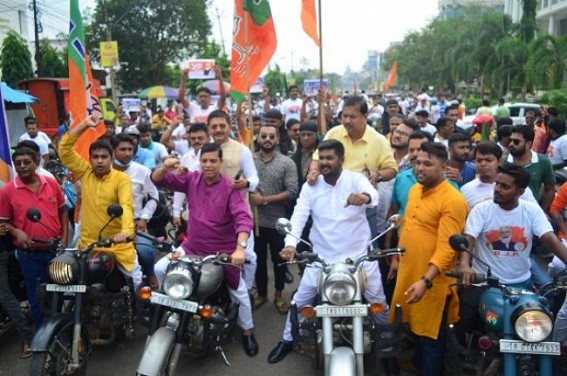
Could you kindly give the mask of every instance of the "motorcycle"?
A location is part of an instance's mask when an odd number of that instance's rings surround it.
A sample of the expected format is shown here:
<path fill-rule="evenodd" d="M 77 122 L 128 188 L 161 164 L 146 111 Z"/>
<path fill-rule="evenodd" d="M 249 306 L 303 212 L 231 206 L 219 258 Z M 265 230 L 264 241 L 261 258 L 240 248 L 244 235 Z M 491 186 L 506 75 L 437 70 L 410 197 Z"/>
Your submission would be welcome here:
<path fill-rule="evenodd" d="M 9 251 L 7 268 L 8 280 L 10 290 L 18 302 L 19 302 L 25 317 L 31 320 L 29 309 L 27 302 L 27 296 L 25 288 L 25 284 L 21 270 L 18 262 L 13 251 Z M 0 306 L 0 336 L 12 330 L 15 326 L 13 322 Z"/>
<path fill-rule="evenodd" d="M 384 310 L 383 302 L 364 302 L 363 297 L 367 277 L 361 267 L 364 261 L 377 261 L 382 258 L 394 255 L 403 255 L 406 250 L 399 248 L 381 250 L 372 248 L 373 242 L 398 226 L 399 216 L 395 215 L 389 219 L 387 229 L 369 242 L 369 251 L 355 260 L 347 259 L 343 262 L 330 264 L 316 253 L 304 252 L 298 254 L 295 261 L 286 262 L 286 264 L 297 264 L 321 268 L 318 279 L 318 295 L 314 305 L 306 305 L 299 310 L 294 301 L 291 302 L 290 317 L 294 342 L 301 353 L 312 357 L 315 370 L 324 370 L 324 375 L 359 376 L 364 375 L 364 355 L 373 362 L 386 357 L 393 358 L 401 346 L 401 340 L 405 335 L 405 327 L 401 322 L 401 306 L 395 306 L 396 322 L 392 325 L 377 325 L 371 316 L 381 314 Z M 275 226 L 280 233 L 293 236 L 290 221 L 280 217 Z M 312 248 L 311 244 L 303 239 L 297 239 Z M 298 320 L 298 310 L 302 316 L 302 320 Z M 377 364 L 373 364 L 371 368 L 375 368 Z"/>
<path fill-rule="evenodd" d="M 484 326 L 484 333 L 471 336 L 477 343 L 464 348 L 457 339 L 453 325 L 449 325 L 447 365 L 450 375 L 461 375 L 465 364 L 476 364 L 475 370 L 477 374 L 483 374 L 486 364 L 490 368 L 499 366 L 500 362 L 494 360 L 502 360 L 503 376 L 530 375 L 549 376 L 553 375 L 552 357 L 561 355 L 561 347 L 559 342 L 549 341 L 553 330 L 554 321 L 549 299 L 558 289 L 565 288 L 560 285 L 546 289 L 546 296 L 533 291 L 503 285 L 497 278 L 491 276 L 490 266 L 468 251 L 468 240 L 460 234 L 451 236 L 449 240 L 451 247 L 458 252 L 466 252 L 488 268 L 486 274 L 476 273 L 472 281 L 475 284 L 485 284 L 479 303 L 479 313 Z M 446 271 L 445 274 L 461 280 L 462 275 L 455 271 Z"/>
<path fill-rule="evenodd" d="M 133 333 L 132 325 L 135 316 L 131 283 L 118 268 L 112 255 L 94 248 L 109 248 L 115 243 L 110 239 L 103 239 L 101 234 L 108 224 L 123 214 L 123 208 L 117 204 L 112 204 L 106 209 L 110 218 L 100 231 L 98 240 L 89 245 L 85 250 L 65 249 L 61 244 L 59 239 L 32 239 L 36 242 L 43 242 L 56 249 L 57 255 L 48 265 L 49 283 L 38 286 L 38 295 L 45 305 L 49 306 L 49 315 L 35 334 L 31 346 L 33 353 L 30 369 L 30 376 L 49 375 L 85 375 L 88 358 L 92 350 L 92 345 L 112 343 L 119 333 L 130 337 Z M 42 225 L 40 212 L 33 208 L 28 211 L 29 219 Z"/>
<path fill-rule="evenodd" d="M 227 365 L 231 366 L 224 353 L 222 346 L 231 341 L 237 322 L 239 305 L 231 301 L 224 279 L 223 265 L 235 266 L 230 263 L 230 256 L 223 254 L 202 257 L 194 256 L 172 257 L 163 281 L 160 292 L 153 291 L 148 287 L 142 288 L 139 293 L 139 298 L 151 301 L 152 309 L 149 331 L 144 352 L 137 368 L 137 375 L 153 376 L 162 375 L 174 375 L 182 347 L 186 346 L 190 356 L 196 359 L 203 359 L 213 350 L 219 352 Z M 166 242 L 144 234 L 148 238 L 155 242 Z M 168 242 L 170 249 L 172 244 Z"/>

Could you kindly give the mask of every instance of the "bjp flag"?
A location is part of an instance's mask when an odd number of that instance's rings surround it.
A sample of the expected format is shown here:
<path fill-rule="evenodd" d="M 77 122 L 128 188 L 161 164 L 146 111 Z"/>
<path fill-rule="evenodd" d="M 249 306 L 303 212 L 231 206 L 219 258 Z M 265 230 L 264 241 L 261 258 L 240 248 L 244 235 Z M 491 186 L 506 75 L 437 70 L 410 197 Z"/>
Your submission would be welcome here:
<path fill-rule="evenodd" d="M 231 73 L 230 77 L 231 87 L 230 96 L 238 102 L 242 101 L 271 59 L 276 49 L 277 41 L 269 0 L 235 0 L 235 11 L 233 29 L 233 42 L 231 60 Z M 247 16 L 247 22 L 244 21 Z"/>
<path fill-rule="evenodd" d="M 95 93 L 90 65 L 85 45 L 84 29 L 78 0 L 71 0 L 70 5 L 70 27 L 68 51 L 69 79 L 70 92 L 69 95 L 69 111 L 71 119 L 71 128 L 75 127 L 79 124 L 88 116 L 97 113 L 102 120 L 99 100 Z M 105 133 L 104 122 L 101 120 L 97 127 L 87 129 L 81 136 L 75 145 L 75 149 L 85 160 L 89 159 L 88 149 L 90 145 Z"/>
<path fill-rule="evenodd" d="M 0 182 L 6 183 L 11 180 L 12 176 L 12 164 L 9 137 L 9 132 L 3 96 L 0 89 Z"/>
<path fill-rule="evenodd" d="M 304 31 L 312 38 L 316 45 L 320 47 L 320 41 L 317 30 L 317 17 L 315 5 L 315 0 L 302 0 L 301 19 Z"/>
<path fill-rule="evenodd" d="M 397 61 L 395 61 L 392 66 L 388 79 L 385 84 L 384 89 L 384 91 L 390 90 L 388 89 L 395 84 L 397 79 Z"/>

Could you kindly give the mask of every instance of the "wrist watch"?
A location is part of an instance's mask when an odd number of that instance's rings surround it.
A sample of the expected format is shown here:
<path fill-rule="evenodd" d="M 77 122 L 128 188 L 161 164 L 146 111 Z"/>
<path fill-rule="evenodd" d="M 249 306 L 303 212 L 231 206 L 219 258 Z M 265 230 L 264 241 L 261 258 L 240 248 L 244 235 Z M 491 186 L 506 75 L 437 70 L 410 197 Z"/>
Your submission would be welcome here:
<path fill-rule="evenodd" d="M 366 195 L 364 196 L 368 197 L 368 201 L 367 204 L 369 204 L 372 200 L 372 199 L 369 193 L 363 192 L 362 191 L 362 195 Z"/>
<path fill-rule="evenodd" d="M 237 243 L 237 247 L 238 246 L 244 249 L 248 248 L 247 247 L 247 243 L 248 245 L 247 241 L 240 241 Z"/>
<path fill-rule="evenodd" d="M 377 173 L 376 183 L 378 183 L 382 181 L 383 179 L 383 177 L 379 171 L 375 172 Z"/>
<path fill-rule="evenodd" d="M 426 288 L 426 289 L 430 289 L 432 286 L 432 282 L 428 277 L 424 276 L 422 276 L 421 279 L 425 282 Z"/>

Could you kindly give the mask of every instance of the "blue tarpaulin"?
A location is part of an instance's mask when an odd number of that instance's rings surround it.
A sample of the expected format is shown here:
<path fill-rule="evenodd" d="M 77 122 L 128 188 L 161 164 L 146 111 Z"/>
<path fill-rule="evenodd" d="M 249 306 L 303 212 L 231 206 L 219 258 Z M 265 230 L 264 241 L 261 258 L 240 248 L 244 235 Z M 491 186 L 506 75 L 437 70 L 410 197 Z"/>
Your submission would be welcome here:
<path fill-rule="evenodd" d="M 34 103 L 39 100 L 32 96 L 27 94 L 20 91 L 15 90 L 9 87 L 5 82 L 1 82 L 1 86 L 2 96 L 4 100 L 9 102 L 16 103 Z"/>

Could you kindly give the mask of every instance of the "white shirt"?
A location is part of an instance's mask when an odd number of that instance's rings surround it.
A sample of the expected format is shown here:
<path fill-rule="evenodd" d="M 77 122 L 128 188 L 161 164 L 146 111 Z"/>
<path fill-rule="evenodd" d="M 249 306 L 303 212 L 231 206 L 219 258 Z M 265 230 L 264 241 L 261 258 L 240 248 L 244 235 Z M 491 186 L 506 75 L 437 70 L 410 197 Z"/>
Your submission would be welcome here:
<path fill-rule="evenodd" d="M 181 166 L 186 167 L 190 172 L 196 171 L 200 171 L 200 149 L 196 154 L 193 148 L 189 148 L 189 150 L 185 153 L 183 155 L 180 161 Z M 185 193 L 175 191 L 173 196 L 172 213 L 172 217 L 180 217 L 186 197 Z M 176 151 L 177 149 L 177 143 L 176 145 Z M 184 143 L 187 145 L 187 142 Z"/>
<path fill-rule="evenodd" d="M 427 122 L 425 126 L 420 126 L 419 130 L 426 132 L 432 135 L 433 137 L 437 132 L 437 128 L 431 124 Z"/>
<path fill-rule="evenodd" d="M 492 201 L 494 196 L 494 192 L 495 182 L 491 183 L 486 183 L 482 182 L 479 178 L 475 178 L 475 179 L 464 185 L 460 188 L 461 193 L 465 198 L 469 207 L 471 209 L 481 202 L 488 201 Z M 520 199 L 537 204 L 538 203 L 530 189 L 526 188 Z"/>
<path fill-rule="evenodd" d="M 564 163 L 567 159 L 567 135 L 563 135 L 551 141 L 548 147 L 546 155 L 550 160 L 553 165 Z"/>
<path fill-rule="evenodd" d="M 493 276 L 497 277 L 502 284 L 513 284 L 525 281 L 531 276 L 530 270 L 531 264 L 529 256 L 532 245 L 533 235 L 540 236 L 553 230 L 544 213 L 539 205 L 523 200 L 519 200 L 518 206 L 511 210 L 504 210 L 492 201 L 485 201 L 475 206 L 471 211 L 467 219 L 464 233 L 476 238 L 476 254 L 478 258 L 490 265 Z M 473 258 L 473 268 L 482 273 L 487 273 L 486 267 Z"/>
<path fill-rule="evenodd" d="M 136 162 L 131 161 L 128 168 L 124 172 L 129 176 L 132 183 L 133 189 L 134 213 L 134 219 L 145 219 L 149 221 L 155 212 L 157 205 L 157 201 L 159 198 L 158 190 L 150 178 L 151 174 L 151 170 L 148 168 Z M 156 200 L 148 200 L 144 207 L 143 200 L 149 196 Z"/>
<path fill-rule="evenodd" d="M 292 230 L 293 235 L 300 237 L 310 214 L 313 219 L 313 225 L 310 232 L 309 238 L 313 246 L 313 250 L 329 263 L 342 262 L 349 257 L 353 259 L 367 252 L 367 249 L 371 235 L 366 216 L 366 208 L 378 205 L 378 192 L 363 174 L 347 170 L 343 170 L 334 187 L 326 183 L 323 176 L 319 176 L 314 185 L 304 184 L 302 188 L 291 218 Z M 367 193 L 372 197 L 369 205 L 343 207 L 350 193 Z M 289 234 L 285 239 L 285 246 L 296 246 L 298 241 Z"/>
<path fill-rule="evenodd" d="M 293 118 L 300 121 L 301 110 L 302 106 L 302 101 L 299 97 L 294 100 L 290 98 L 284 101 L 281 105 L 281 112 L 284 116 L 284 126 L 288 120 Z"/>
<path fill-rule="evenodd" d="M 52 141 L 47 134 L 41 131 L 38 131 L 38 135 L 33 140 L 27 132 L 23 134 L 20 138 L 20 141 L 29 140 L 36 142 L 36 139 L 39 138 L 48 145 L 51 143 L 52 143 Z"/>
<path fill-rule="evenodd" d="M 179 123 L 175 129 L 171 132 L 171 135 L 174 140 L 181 140 L 186 133 L 186 131 L 185 127 L 183 123 Z"/>
<path fill-rule="evenodd" d="M 217 103 L 211 103 L 208 108 L 202 109 L 200 105 L 191 102 L 188 109 L 188 113 L 191 119 L 191 123 L 207 123 L 208 117 L 210 113 L 218 109 Z"/>

